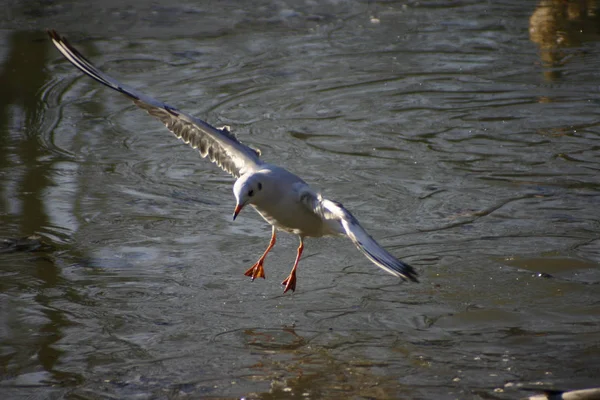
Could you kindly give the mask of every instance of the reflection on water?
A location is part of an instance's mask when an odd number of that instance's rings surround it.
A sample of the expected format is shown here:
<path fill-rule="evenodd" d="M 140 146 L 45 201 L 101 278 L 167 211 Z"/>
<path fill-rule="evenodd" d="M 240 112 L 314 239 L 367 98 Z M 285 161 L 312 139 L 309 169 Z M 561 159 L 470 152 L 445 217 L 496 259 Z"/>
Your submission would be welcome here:
<path fill-rule="evenodd" d="M 561 76 L 562 70 L 561 66 L 565 65 L 574 56 L 585 57 L 586 50 L 581 46 L 588 41 L 597 41 L 600 34 L 600 18 L 598 14 L 595 0 L 579 0 L 575 1 L 553 0 L 541 0 L 529 20 L 529 38 L 539 46 L 544 69 L 544 77 L 549 81 L 557 81 Z"/>
<path fill-rule="evenodd" d="M 436 3 L 271 3 L 228 3 L 218 7 L 186 2 L 140 8 L 139 3 L 59 3 L 25 3 L 12 10 L 0 39 L 0 227 L 0 389 L 6 397 L 223 398 L 521 398 L 520 385 L 577 388 L 596 384 L 600 365 L 598 324 L 600 268 L 598 155 L 600 60 L 597 5 L 591 1 Z M 267 263 L 268 279 L 250 282 L 242 275 L 263 249 L 271 230 L 251 212 L 232 222 L 231 181 L 125 100 L 78 74 L 48 43 L 42 28 L 56 28 L 68 35 L 100 67 L 126 82 L 217 125 L 229 124 L 242 140 L 261 149 L 266 160 L 285 166 L 349 207 L 382 244 L 417 268 L 423 278 L 420 285 L 401 285 L 357 256 L 352 244 L 336 239 L 311 240 L 298 274 L 304 285 L 290 297 L 276 285 L 287 274 L 297 239 L 283 234 Z"/>
<path fill-rule="evenodd" d="M 55 160 L 49 150 L 41 146 L 39 133 L 44 130 L 46 117 L 45 104 L 39 96 L 40 91 L 50 79 L 46 66 L 49 49 L 42 39 L 42 32 L 14 32 L 7 39 L 7 49 L 0 73 L 0 86 L 2 90 L 0 101 L 0 165 L 2 172 L 2 217 L 3 235 L 17 233 L 22 234 L 45 233 L 52 230 L 52 218 L 48 215 L 47 192 L 52 184 L 51 180 L 52 166 Z M 71 324 L 63 309 L 55 306 L 55 300 L 64 294 L 62 271 L 46 253 L 53 251 L 34 237 L 28 239 L 6 240 L 5 254 L 1 263 L 3 303 L 2 322 L 2 347 L 3 369 L 7 378 L 12 377 L 17 385 L 40 385 L 45 382 L 77 383 L 80 375 L 57 370 L 56 366 L 63 352 L 55 346 L 64 336 L 63 329 Z M 14 251 L 28 251 L 23 254 Z"/>
<path fill-rule="evenodd" d="M 596 0 L 577 0 L 573 1 L 557 0 L 541 0 L 529 19 L 529 32 L 531 41 L 537 44 L 540 49 L 540 55 L 543 62 L 545 78 L 550 81 L 557 81 L 561 76 L 562 71 L 560 67 L 566 63 L 574 56 L 585 56 L 586 51 L 581 45 L 588 41 L 597 41 L 600 34 L 600 16 L 597 12 Z"/>

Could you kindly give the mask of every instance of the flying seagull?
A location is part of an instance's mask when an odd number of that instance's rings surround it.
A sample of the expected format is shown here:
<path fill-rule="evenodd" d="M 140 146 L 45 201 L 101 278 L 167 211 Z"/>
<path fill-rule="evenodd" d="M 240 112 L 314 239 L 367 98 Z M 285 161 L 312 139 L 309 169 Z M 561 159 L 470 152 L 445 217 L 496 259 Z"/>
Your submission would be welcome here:
<path fill-rule="evenodd" d="M 219 167 L 236 178 L 233 188 L 236 204 L 233 216 L 234 221 L 245 205 L 250 205 L 273 227 L 269 245 L 257 262 L 244 273 L 252 279 L 265 277 L 263 265 L 266 257 L 275 244 L 277 229 L 296 234 L 300 240 L 296 258 L 290 274 L 282 283 L 285 293 L 296 288 L 296 272 L 304 247 L 304 238 L 332 235 L 345 235 L 373 263 L 387 272 L 404 280 L 418 282 L 416 271 L 409 265 L 396 258 L 378 244 L 361 226 L 355 217 L 338 202 L 326 199 L 312 189 L 302 179 L 283 168 L 264 162 L 259 151 L 243 144 L 226 128 L 216 128 L 204 121 L 183 112 L 121 83 L 100 71 L 67 41 L 54 30 L 47 31 L 57 49 L 76 67 L 95 80 L 127 96 L 139 107 L 158 119 L 178 138 L 198 151 L 203 158 L 207 157 Z"/>

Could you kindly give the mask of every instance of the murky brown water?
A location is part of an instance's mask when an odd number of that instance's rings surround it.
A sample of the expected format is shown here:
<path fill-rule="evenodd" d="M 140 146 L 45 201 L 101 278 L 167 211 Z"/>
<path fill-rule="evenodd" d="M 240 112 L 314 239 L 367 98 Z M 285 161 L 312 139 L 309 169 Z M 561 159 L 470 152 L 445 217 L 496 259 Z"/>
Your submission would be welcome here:
<path fill-rule="evenodd" d="M 577 388 L 598 385 L 600 374 L 600 23 L 595 2 L 483 2 L 170 2 L 14 2 L 6 4 L 0 32 L 0 237 L 8 239 L 0 244 L 0 390 L 3 398 L 103 399 L 108 398 L 412 398 L 517 398 L 527 395 L 518 385 Z M 349 208 L 382 244 L 419 269 L 421 284 L 401 284 L 369 263 L 342 239 L 309 240 L 294 295 L 283 295 L 279 282 L 289 273 L 298 239 L 283 233 L 266 265 L 267 279 L 251 283 L 242 275 L 267 246 L 270 229 L 258 216 L 246 211 L 234 224 L 230 219 L 234 204 L 229 177 L 171 136 L 161 125 L 116 94 L 80 74 L 50 44 L 43 29 L 57 28 L 102 69 L 150 94 L 219 125 L 230 124 L 241 139 L 261 149 L 266 160 L 286 167 Z M 41 240 L 15 240 L 35 233 Z"/>

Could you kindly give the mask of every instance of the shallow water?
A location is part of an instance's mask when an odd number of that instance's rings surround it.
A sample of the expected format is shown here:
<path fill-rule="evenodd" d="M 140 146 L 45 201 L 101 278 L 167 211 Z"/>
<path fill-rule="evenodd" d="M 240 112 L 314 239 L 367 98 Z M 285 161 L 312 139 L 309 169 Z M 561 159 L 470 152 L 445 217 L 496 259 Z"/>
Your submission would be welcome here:
<path fill-rule="evenodd" d="M 413 398 L 516 398 L 528 395 L 521 386 L 578 388 L 597 385 L 600 374 L 600 178 L 600 22 L 597 9 L 564 8 L 565 2 L 293 2 L 159 3 L 53 2 L 9 2 L 0 35 L 0 237 L 10 239 L 0 244 L 0 389 L 6 398 Z M 282 233 L 265 266 L 267 279 L 250 283 L 243 273 L 267 246 L 271 228 L 248 209 L 233 223 L 232 180 L 119 95 L 83 76 L 51 46 L 43 30 L 57 28 L 104 72 L 218 126 L 228 124 L 242 141 L 261 149 L 265 159 L 294 171 L 330 198 L 343 202 L 380 243 L 419 270 L 421 284 L 403 284 L 368 263 L 346 239 L 309 239 L 299 270 L 297 292 L 283 295 L 279 283 L 290 271 L 298 239 Z"/>

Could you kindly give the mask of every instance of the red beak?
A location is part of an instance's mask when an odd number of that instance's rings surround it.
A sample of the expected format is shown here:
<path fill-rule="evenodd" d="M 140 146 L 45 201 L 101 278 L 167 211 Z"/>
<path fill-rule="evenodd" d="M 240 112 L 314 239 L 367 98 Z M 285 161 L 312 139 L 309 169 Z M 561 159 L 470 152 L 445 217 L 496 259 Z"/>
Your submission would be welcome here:
<path fill-rule="evenodd" d="M 237 204 L 234 211 L 233 215 L 233 219 L 234 221 L 242 209 L 243 207 L 243 205 Z"/>

